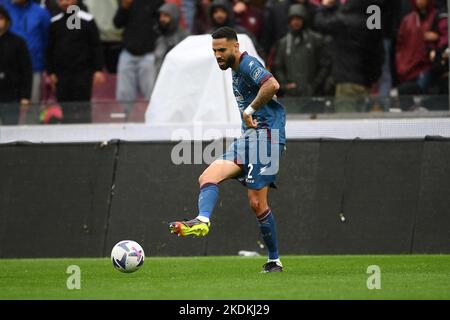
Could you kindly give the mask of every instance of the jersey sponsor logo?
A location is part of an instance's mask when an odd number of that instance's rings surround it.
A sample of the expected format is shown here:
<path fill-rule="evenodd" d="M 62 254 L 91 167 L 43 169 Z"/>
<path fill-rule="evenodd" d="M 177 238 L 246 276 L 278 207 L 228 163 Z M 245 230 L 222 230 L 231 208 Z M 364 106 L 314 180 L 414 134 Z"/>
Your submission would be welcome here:
<path fill-rule="evenodd" d="M 259 175 L 261 175 L 267 171 L 268 167 L 269 166 L 264 166 L 266 167 L 262 167 L 260 170 Z"/>
<path fill-rule="evenodd" d="M 255 179 L 250 179 L 246 178 L 245 181 L 247 184 L 254 184 L 255 183 Z"/>
<path fill-rule="evenodd" d="M 252 71 L 252 72 L 251 76 L 253 80 L 257 81 L 261 74 L 262 74 L 263 70 L 261 67 L 259 67 Z"/>

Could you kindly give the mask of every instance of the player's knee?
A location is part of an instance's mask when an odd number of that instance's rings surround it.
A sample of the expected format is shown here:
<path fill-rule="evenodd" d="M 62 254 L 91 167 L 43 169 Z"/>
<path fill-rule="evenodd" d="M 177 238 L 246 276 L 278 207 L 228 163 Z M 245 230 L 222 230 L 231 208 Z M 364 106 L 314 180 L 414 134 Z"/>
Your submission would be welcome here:
<path fill-rule="evenodd" d="M 199 186 L 202 186 L 205 182 L 205 175 L 204 173 L 200 175 L 198 179 Z"/>
<path fill-rule="evenodd" d="M 200 187 L 207 183 L 216 183 L 217 185 L 217 181 L 211 177 L 208 173 L 204 172 L 205 173 L 202 173 L 198 179 L 198 182 Z"/>
<path fill-rule="evenodd" d="M 264 211 L 266 209 L 262 207 L 264 206 L 263 205 L 259 199 L 255 198 L 249 198 L 249 204 L 254 213 L 258 214 L 259 213 Z"/>

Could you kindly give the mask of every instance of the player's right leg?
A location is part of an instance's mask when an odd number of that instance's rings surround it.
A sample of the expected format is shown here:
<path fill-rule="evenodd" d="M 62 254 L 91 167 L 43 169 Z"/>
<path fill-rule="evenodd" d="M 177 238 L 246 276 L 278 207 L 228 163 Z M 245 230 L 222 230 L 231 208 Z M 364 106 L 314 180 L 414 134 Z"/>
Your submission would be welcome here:
<path fill-rule="evenodd" d="M 268 258 L 267 263 L 264 264 L 262 272 L 266 273 L 273 272 L 282 272 L 283 268 L 282 264 L 279 258 L 277 234 L 275 219 L 268 204 L 268 195 L 269 187 L 267 186 L 260 189 L 248 189 L 248 198 L 250 206 L 257 217 L 262 237 L 265 244 L 268 250 Z"/>
<path fill-rule="evenodd" d="M 169 223 L 169 230 L 173 233 L 179 236 L 195 235 L 196 236 L 205 236 L 209 231 L 210 221 L 210 217 L 217 202 L 219 190 L 218 185 L 224 180 L 235 177 L 241 173 L 241 167 L 229 160 L 218 159 L 211 164 L 201 175 L 199 178 L 200 192 L 198 202 L 199 212 L 197 217 L 191 220 L 185 221 L 177 221 Z"/>

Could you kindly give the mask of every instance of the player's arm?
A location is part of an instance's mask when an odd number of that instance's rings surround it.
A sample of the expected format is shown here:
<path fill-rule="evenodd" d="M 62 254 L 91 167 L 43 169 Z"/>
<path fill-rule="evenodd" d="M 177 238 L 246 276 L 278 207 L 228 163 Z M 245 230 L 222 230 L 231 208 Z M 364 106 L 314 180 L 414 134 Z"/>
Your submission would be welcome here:
<path fill-rule="evenodd" d="M 273 77 L 271 77 L 262 84 L 256 97 L 251 104 L 247 107 L 243 113 L 243 119 L 245 123 L 248 128 L 257 128 L 257 121 L 252 119 L 252 114 L 256 112 L 260 108 L 266 104 L 272 99 L 274 98 L 280 87 L 279 82 Z"/>

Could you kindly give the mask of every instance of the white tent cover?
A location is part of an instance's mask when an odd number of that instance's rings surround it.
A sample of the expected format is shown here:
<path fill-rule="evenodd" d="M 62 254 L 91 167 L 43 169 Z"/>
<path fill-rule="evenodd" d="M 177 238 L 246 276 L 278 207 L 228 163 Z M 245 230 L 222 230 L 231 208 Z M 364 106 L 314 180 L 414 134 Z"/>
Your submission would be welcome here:
<path fill-rule="evenodd" d="M 240 124 L 240 117 L 232 87 L 232 74 L 230 69 L 224 72 L 218 66 L 212 50 L 212 39 L 210 35 L 199 35 L 188 37 L 171 50 L 166 56 L 155 85 L 146 114 L 146 122 L 152 124 L 170 123 L 185 124 L 190 124 L 206 122 L 211 123 L 217 123 Z M 258 55 L 250 38 L 244 34 L 239 34 L 238 38 L 241 52 L 246 51 L 253 56 L 264 63 Z"/>

